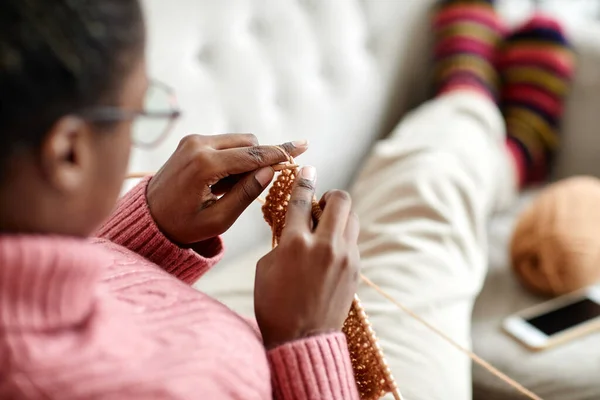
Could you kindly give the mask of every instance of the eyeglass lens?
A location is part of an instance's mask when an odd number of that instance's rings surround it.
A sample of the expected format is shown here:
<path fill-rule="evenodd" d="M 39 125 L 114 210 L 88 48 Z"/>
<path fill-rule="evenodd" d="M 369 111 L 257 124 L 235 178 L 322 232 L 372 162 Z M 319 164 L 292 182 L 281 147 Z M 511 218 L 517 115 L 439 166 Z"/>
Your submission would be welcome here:
<path fill-rule="evenodd" d="M 166 88 L 159 85 L 151 84 L 148 89 L 144 101 L 144 110 L 150 115 L 143 115 L 137 118 L 134 122 L 132 136 L 134 144 L 145 146 L 152 146 L 162 139 L 164 135 L 168 132 L 169 128 L 172 123 L 172 119 L 165 117 L 152 117 L 152 113 L 161 113 L 163 114 L 174 111 L 173 94 Z"/>

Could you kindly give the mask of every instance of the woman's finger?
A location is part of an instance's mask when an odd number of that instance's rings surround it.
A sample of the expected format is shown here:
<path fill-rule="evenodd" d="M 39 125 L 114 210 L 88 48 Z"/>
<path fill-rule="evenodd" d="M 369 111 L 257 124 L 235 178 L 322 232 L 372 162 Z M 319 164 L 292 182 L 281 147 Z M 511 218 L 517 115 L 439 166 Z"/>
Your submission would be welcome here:
<path fill-rule="evenodd" d="M 229 176 L 221 180 L 212 186 L 211 190 L 214 195 L 219 196 L 223 195 L 231 190 L 245 175 L 243 174 L 241 175 L 235 175 Z"/>
<path fill-rule="evenodd" d="M 222 134 L 220 135 L 209 136 L 208 142 L 211 147 L 217 150 L 229 149 L 232 148 L 247 147 L 256 146 L 259 144 L 258 140 L 256 136 L 252 134 Z"/>
<path fill-rule="evenodd" d="M 287 142 L 281 145 L 280 145 L 287 153 L 293 157 L 295 157 L 299 156 L 305 152 L 308 148 L 308 144 L 309 145 L 307 140 L 296 140 L 298 141 Z"/>
<path fill-rule="evenodd" d="M 348 243 L 355 244 L 359 241 L 358 240 L 360 229 L 360 224 L 359 219 L 356 213 L 350 212 L 346 226 L 344 236 L 348 242 Z"/>
<path fill-rule="evenodd" d="M 290 142 L 280 146 L 282 150 L 276 146 L 256 146 L 222 150 L 217 153 L 217 163 L 218 173 L 229 175 L 241 174 L 257 170 L 261 168 L 288 161 L 288 155 L 296 156 L 303 153 L 308 147 L 297 146 Z"/>
<path fill-rule="evenodd" d="M 245 176 L 226 193 L 213 205 L 210 208 L 209 212 L 213 215 L 219 216 L 219 227 L 223 232 L 231 226 L 248 206 L 261 194 L 271 181 L 274 175 L 273 168 L 267 167 L 253 173 Z"/>
<path fill-rule="evenodd" d="M 319 201 L 319 205 L 322 211 L 323 210 L 324 210 L 326 206 L 327 202 L 327 199 L 331 192 L 332 191 L 328 191 L 324 193 Z"/>
<path fill-rule="evenodd" d="M 326 198 L 326 205 L 316 230 L 316 233 L 330 237 L 343 234 L 346 228 L 348 221 L 348 217 L 351 210 L 351 197 L 347 192 L 339 190 L 334 190 L 329 192 Z"/>
<path fill-rule="evenodd" d="M 282 235 L 283 237 L 289 232 L 310 232 L 311 228 L 312 200 L 315 192 L 316 174 L 315 168 L 311 166 L 306 166 L 302 168 L 295 181 L 288 205 L 286 217 L 286 225 Z"/>

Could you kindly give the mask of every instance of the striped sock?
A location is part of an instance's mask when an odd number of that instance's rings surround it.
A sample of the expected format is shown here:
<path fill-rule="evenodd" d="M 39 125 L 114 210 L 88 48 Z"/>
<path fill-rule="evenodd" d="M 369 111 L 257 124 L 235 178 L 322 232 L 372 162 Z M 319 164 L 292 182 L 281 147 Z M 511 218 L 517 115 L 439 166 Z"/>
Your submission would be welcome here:
<path fill-rule="evenodd" d="M 547 178 L 550 165 L 559 143 L 558 131 L 561 118 L 563 114 L 565 99 L 574 71 L 575 57 L 559 23 L 552 18 L 537 15 L 507 38 L 499 59 L 498 65 L 503 85 L 501 96 L 502 108 L 507 127 L 507 144 L 518 170 L 520 186 L 543 181 Z"/>
<path fill-rule="evenodd" d="M 503 36 L 504 28 L 501 20 L 495 11 L 493 0 L 447 0 L 441 1 L 434 17 L 433 26 L 436 38 L 435 53 L 435 83 L 437 96 L 451 91 L 468 89 L 475 90 L 495 100 L 498 92 L 499 80 L 494 64 L 497 48 Z"/>

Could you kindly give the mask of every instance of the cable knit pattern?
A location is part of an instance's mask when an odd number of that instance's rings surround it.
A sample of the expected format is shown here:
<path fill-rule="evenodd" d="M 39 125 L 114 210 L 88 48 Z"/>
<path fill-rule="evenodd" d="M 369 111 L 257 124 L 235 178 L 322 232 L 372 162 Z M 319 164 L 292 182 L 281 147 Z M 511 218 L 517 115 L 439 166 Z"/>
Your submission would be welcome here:
<path fill-rule="evenodd" d="M 272 399 L 317 400 L 358 399 L 345 339 L 341 334 L 319 336 L 281 346 L 266 352 L 259 335 L 249 323 L 220 303 L 186 284 L 207 270 L 220 256 L 219 252 L 199 255 L 168 242 L 151 220 L 144 197 L 144 182 L 121 201 L 115 215 L 101 231 L 104 239 L 94 240 L 41 236 L 0 236 L 0 399 L 52 399 L 71 400 L 94 399 L 161 399 L 254 400 Z M 107 236 L 119 243 L 107 241 Z"/>

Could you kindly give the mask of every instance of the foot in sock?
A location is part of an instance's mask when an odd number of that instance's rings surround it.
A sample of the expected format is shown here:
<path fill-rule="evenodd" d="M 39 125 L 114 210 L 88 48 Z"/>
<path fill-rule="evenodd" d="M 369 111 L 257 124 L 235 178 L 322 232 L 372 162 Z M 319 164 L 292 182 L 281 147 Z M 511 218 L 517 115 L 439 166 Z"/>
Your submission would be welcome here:
<path fill-rule="evenodd" d="M 446 0 L 440 2 L 435 14 L 433 25 L 436 37 L 435 56 L 435 74 L 436 94 L 439 95 L 456 90 L 475 90 L 495 100 L 497 96 L 499 83 L 498 75 L 494 66 L 497 49 L 505 30 L 501 20 L 494 9 L 494 2 L 490 0 Z"/>
<path fill-rule="evenodd" d="M 506 39 L 498 60 L 498 66 L 503 85 L 501 93 L 501 106 L 507 126 L 507 145 L 514 159 L 519 175 L 520 187 L 547 179 L 550 165 L 559 143 L 558 131 L 564 107 L 565 98 L 573 76 L 575 57 L 559 23 L 552 18 L 537 15 Z"/>

